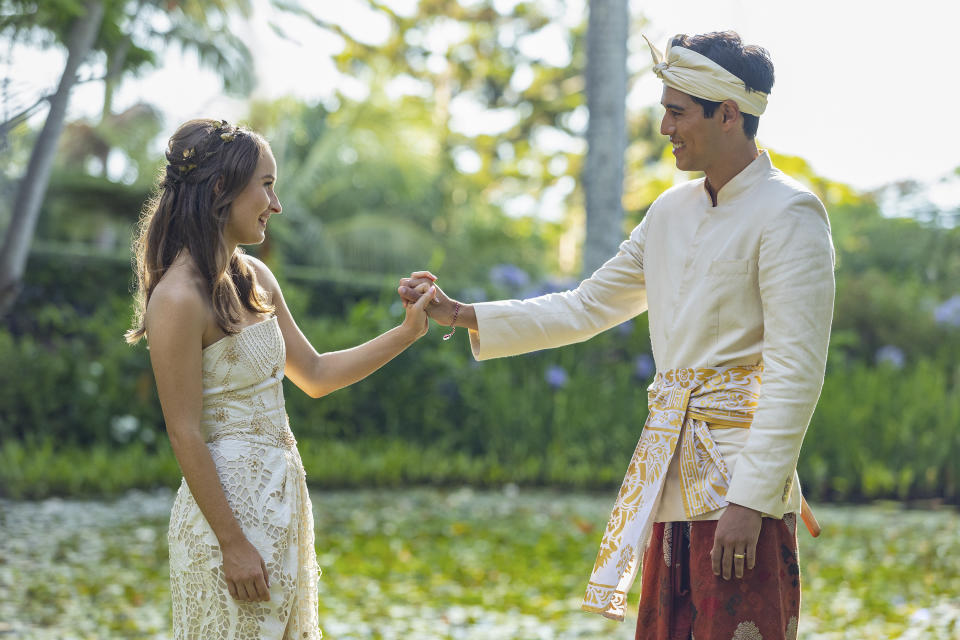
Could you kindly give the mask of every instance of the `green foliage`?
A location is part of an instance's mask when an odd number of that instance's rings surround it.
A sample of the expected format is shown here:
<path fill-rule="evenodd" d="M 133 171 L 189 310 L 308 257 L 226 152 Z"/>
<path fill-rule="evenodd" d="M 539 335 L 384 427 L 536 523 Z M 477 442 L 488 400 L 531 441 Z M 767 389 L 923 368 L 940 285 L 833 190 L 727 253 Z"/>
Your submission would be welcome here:
<path fill-rule="evenodd" d="M 0 495 L 17 500 L 44 498 L 50 496 L 114 496 L 131 489 L 154 489 L 158 487 L 176 487 L 182 478 L 179 467 L 168 442 L 164 440 L 153 446 L 140 442 L 118 446 L 112 443 L 100 443 L 82 447 L 66 446 L 52 438 L 40 439 L 30 437 L 24 440 L 8 439 L 0 446 Z"/>
<path fill-rule="evenodd" d="M 127 2 L 123 0 L 98 0 L 104 7 L 104 19 L 93 46 L 95 52 L 106 58 L 107 71 L 115 76 L 135 72 L 157 63 L 159 48 L 175 44 L 186 50 L 194 50 L 203 64 L 213 69 L 223 77 L 224 89 L 238 95 L 247 95 L 253 86 L 252 58 L 246 44 L 230 32 L 226 23 L 231 13 L 250 16 L 251 10 L 248 0 L 172 0 L 168 2 Z M 66 46 L 72 23 L 87 11 L 87 2 L 80 0 L 46 0 L 40 3 L 29 0 L 1 0 L 0 35 L 13 40 L 24 40 L 39 47 Z M 107 92 L 113 90 L 108 81 Z"/>
<path fill-rule="evenodd" d="M 440 327 L 365 381 L 315 401 L 286 381 L 287 407 L 312 483 L 327 487 L 393 486 L 467 483 L 490 487 L 505 483 L 610 489 L 619 483 L 645 418 L 647 374 L 636 360 L 649 352 L 646 320 L 644 316 L 583 344 L 506 359 L 474 363 L 462 330 L 449 342 L 440 341 Z M 127 347 L 121 337 L 129 319 L 128 272 L 124 263 L 34 254 L 21 307 L 0 332 L 0 360 L 9 364 L 0 371 L 0 439 L 3 443 L 0 484 L 7 495 L 112 493 L 125 487 L 173 484 L 178 472 L 166 441 L 145 347 Z M 858 358 L 835 341 L 836 352 L 800 459 L 799 470 L 807 495 L 815 499 L 938 498 L 957 502 L 960 468 L 953 452 L 960 448 L 960 371 L 955 362 L 959 331 L 941 327 L 939 356 L 909 351 L 903 369 Z M 307 287 L 286 281 L 286 298 L 305 333 L 322 352 L 354 346 L 399 323 L 402 312 L 392 290 L 372 294 L 344 284 L 316 282 Z M 560 366 L 568 376 L 563 386 L 551 386 L 547 371 Z M 133 464 L 109 468 L 111 448 Z M 510 295 L 511 290 L 489 284 L 489 295 Z"/>
<path fill-rule="evenodd" d="M 886 497 L 903 499 L 921 496 L 940 497 L 956 502 L 960 491 L 960 462 L 955 453 L 960 447 L 960 369 L 954 361 L 946 363 L 928 359 L 922 360 L 901 371 L 889 365 L 869 367 L 862 364 L 831 370 L 806 438 L 800 460 L 799 469 L 805 492 L 820 499 L 844 500 Z"/>
<path fill-rule="evenodd" d="M 443 225 L 459 225 L 476 213 L 471 194 L 482 191 L 482 202 L 556 219 L 563 212 L 547 209 L 547 189 L 568 191 L 563 208 L 582 211 L 574 180 L 580 173 L 585 147 L 582 138 L 586 121 L 584 82 L 586 21 L 561 20 L 544 3 L 525 0 L 506 7 L 484 0 L 477 2 L 420 2 L 402 15 L 383 3 L 371 2 L 369 8 L 391 26 L 385 42 L 374 45 L 334 21 L 320 24 L 344 39 L 345 48 L 334 58 L 340 72 L 361 83 L 368 93 L 361 103 L 392 111 L 420 114 L 418 126 L 429 128 L 428 140 L 401 147 L 405 149 L 428 146 L 444 170 L 438 185 L 444 195 L 444 212 L 433 218 Z M 541 258 L 551 271 L 577 272 L 575 249 L 558 256 L 551 252 Z M 579 218 L 569 217 L 559 225 L 545 225 L 551 242 L 578 226 Z M 553 36 L 549 45 L 533 45 L 537 38 Z M 348 108 L 353 101 L 342 94 L 337 101 Z"/>
<path fill-rule="evenodd" d="M 38 236 L 44 239 L 39 242 L 55 241 L 84 246 L 94 245 L 109 250 L 124 250 L 129 244 L 130 231 L 139 217 L 140 210 L 149 193 L 148 188 L 143 183 L 129 186 L 100 177 L 74 171 L 62 171 L 54 173 L 38 225 Z"/>
<path fill-rule="evenodd" d="M 838 206 L 831 211 L 838 265 L 834 332 L 842 336 L 844 358 L 870 362 L 880 347 L 893 344 L 906 354 L 908 361 L 923 357 L 946 363 L 960 359 L 960 343 L 955 325 L 935 323 L 935 307 L 960 292 L 960 228 L 946 229 L 908 219 L 886 219 L 879 216 L 873 203 L 866 199 L 858 203 Z"/>
<path fill-rule="evenodd" d="M 145 347 L 131 348 L 121 338 L 131 316 L 131 304 L 127 293 L 128 267 L 108 261 L 54 256 L 47 258 L 35 254 L 28 266 L 29 279 L 15 309 L 0 332 L 0 390 L 0 436 L 2 440 L 30 438 L 52 440 L 58 444 L 102 444 L 118 441 L 110 433 L 131 429 L 114 425 L 139 425 L 130 434 L 156 441 L 156 429 L 161 419 Z"/>
<path fill-rule="evenodd" d="M 273 224 L 267 253 L 279 250 L 288 264 L 307 266 L 346 276 L 360 275 L 405 274 L 424 267 L 444 272 L 445 282 L 470 282 L 485 278 L 490 265 L 511 261 L 534 274 L 543 273 L 549 238 L 556 233 L 557 225 L 534 220 L 510 218 L 484 198 L 485 185 L 453 171 L 440 152 L 442 131 L 431 127 L 429 115 L 420 103 L 405 103 L 399 107 L 375 100 L 362 103 L 346 102 L 332 114 L 321 106 L 309 107 L 291 100 L 254 104 L 249 124 L 267 135 L 279 164 L 278 194 L 285 210 L 282 224 Z"/>

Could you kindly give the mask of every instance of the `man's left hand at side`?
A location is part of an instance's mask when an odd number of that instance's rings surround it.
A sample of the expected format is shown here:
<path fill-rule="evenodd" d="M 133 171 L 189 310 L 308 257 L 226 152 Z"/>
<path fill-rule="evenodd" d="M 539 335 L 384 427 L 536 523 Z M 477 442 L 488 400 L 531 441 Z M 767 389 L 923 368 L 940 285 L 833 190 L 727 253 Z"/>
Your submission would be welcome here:
<path fill-rule="evenodd" d="M 762 512 L 730 502 L 718 522 L 715 533 L 714 545 L 711 551 L 712 566 L 714 574 L 729 580 L 732 574 L 737 578 L 742 578 L 745 568 L 750 570 L 754 568 L 757 543 L 762 524 Z"/>

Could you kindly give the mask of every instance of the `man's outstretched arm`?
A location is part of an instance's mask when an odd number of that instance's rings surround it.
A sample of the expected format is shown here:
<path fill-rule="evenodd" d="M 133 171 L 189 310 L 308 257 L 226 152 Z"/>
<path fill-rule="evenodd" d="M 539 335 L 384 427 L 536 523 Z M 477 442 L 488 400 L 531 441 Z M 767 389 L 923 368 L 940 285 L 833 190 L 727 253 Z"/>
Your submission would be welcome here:
<path fill-rule="evenodd" d="M 648 215 L 621 245 L 618 253 L 575 289 L 522 300 L 505 300 L 464 305 L 441 294 L 441 301 L 431 307 L 430 314 L 438 323 L 450 325 L 456 313 L 455 326 L 469 327 L 473 354 L 479 360 L 508 356 L 580 342 L 641 313 L 647 309 L 646 286 L 643 263 L 643 252 Z M 418 289 L 432 280 L 428 272 L 418 272 L 401 281 L 398 290 L 406 302 L 417 299 Z"/>

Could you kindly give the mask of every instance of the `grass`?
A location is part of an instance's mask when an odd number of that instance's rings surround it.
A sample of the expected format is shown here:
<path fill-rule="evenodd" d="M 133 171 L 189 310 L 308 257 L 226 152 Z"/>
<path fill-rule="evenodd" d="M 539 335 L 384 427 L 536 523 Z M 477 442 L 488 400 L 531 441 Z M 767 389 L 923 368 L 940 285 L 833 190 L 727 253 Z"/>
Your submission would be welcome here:
<path fill-rule="evenodd" d="M 577 609 L 614 494 L 521 490 L 509 485 L 501 490 L 388 489 L 314 492 L 318 555 L 324 574 L 320 582 L 320 618 L 327 638 L 509 639 L 632 638 L 633 620 L 618 624 Z M 111 500 L 0 501 L 0 636 L 21 639 L 170 638 L 166 528 L 172 493 L 164 491 L 132 492 Z M 806 639 L 960 638 L 960 516 L 951 509 L 912 511 L 892 505 L 816 508 L 825 533 L 815 540 L 800 532 L 804 595 L 800 637 Z M 637 587 L 628 610 L 636 612 Z"/>

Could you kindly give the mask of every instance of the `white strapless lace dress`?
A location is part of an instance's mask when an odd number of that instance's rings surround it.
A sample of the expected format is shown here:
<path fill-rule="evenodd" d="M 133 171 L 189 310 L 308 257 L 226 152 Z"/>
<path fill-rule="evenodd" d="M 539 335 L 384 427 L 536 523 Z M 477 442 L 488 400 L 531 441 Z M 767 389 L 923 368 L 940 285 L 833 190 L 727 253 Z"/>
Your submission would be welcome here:
<path fill-rule="evenodd" d="M 282 386 L 286 353 L 277 319 L 273 317 L 215 342 L 203 350 L 203 415 L 201 427 L 228 501 L 247 538 L 259 551 L 270 576 L 270 602 L 237 602 L 228 593 L 218 541 L 184 481 L 179 488 L 172 510 L 169 531 L 169 549 L 174 636 L 176 640 L 317 640 L 322 637 L 318 624 L 317 578 L 319 574 L 314 545 L 313 516 L 302 464 L 286 415 Z"/>

